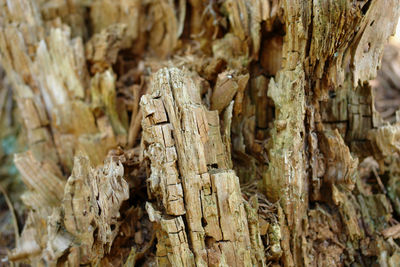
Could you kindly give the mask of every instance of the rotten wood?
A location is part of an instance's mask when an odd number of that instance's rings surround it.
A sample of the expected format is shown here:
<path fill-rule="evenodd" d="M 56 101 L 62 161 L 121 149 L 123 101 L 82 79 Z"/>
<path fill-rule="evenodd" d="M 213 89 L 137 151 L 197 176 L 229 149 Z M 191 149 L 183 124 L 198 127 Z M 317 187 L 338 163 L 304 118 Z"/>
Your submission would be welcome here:
<path fill-rule="evenodd" d="M 392 44 L 383 52 L 385 43 L 393 32 L 400 12 L 397 0 L 368 1 L 232 0 L 220 1 L 60 0 L 0 0 L 0 182 L 16 205 L 24 208 L 16 214 L 26 220 L 18 242 L 7 256 L 9 261 L 26 263 L 36 266 L 139 266 L 374 266 L 397 266 L 400 258 L 398 222 L 400 214 L 400 161 L 399 62 L 400 47 Z M 25 193 L 11 191 L 19 180 L 26 185 Z M 12 161 L 20 174 L 11 174 Z M 383 58 L 382 68 L 377 72 Z"/>

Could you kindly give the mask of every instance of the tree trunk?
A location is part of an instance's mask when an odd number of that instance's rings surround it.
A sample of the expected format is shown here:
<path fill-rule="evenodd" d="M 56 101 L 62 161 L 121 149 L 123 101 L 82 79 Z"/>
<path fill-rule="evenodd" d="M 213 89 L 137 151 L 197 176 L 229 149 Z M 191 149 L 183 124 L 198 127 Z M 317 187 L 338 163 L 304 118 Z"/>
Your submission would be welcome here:
<path fill-rule="evenodd" d="M 8 258 L 11 263 L 25 262 L 35 266 L 78 266 L 83 263 L 98 266 L 288 266 L 398 266 L 400 259 L 398 219 L 400 215 L 399 165 L 400 116 L 389 124 L 375 111 L 373 90 L 368 82 L 376 76 L 385 43 L 393 32 L 400 13 L 400 6 L 397 0 L 367 1 L 234 0 L 205 2 L 201 1 L 79 0 L 1 1 L 0 40 L 0 61 L 5 73 L 0 93 L 11 86 L 23 132 L 25 149 L 14 155 L 14 162 L 27 189 L 21 197 L 26 215 L 22 232 Z"/>

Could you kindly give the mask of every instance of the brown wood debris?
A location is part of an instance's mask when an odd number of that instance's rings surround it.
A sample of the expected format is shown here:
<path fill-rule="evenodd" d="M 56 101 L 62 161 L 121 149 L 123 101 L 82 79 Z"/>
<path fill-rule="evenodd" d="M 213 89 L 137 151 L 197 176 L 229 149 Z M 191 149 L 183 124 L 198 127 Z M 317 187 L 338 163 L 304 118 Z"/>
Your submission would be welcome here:
<path fill-rule="evenodd" d="M 7 201 L 0 200 L 0 228 L 8 238 L 6 243 L 0 240 L 0 259 L 9 265 L 28 264 L 35 266 L 258 266 L 397 266 L 400 259 L 400 142 L 399 46 L 392 44 L 383 52 L 385 43 L 393 32 L 400 13 L 400 6 L 397 0 L 366 1 L 236 0 L 219 1 L 113 0 L 0 0 L 0 188 Z M 16 236 L 11 238 L 10 224 Z"/>

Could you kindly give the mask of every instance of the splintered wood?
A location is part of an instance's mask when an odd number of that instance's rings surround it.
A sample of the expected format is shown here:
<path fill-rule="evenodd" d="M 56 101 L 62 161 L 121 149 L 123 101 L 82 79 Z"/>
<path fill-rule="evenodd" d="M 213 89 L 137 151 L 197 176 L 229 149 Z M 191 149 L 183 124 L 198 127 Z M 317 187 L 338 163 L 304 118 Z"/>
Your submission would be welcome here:
<path fill-rule="evenodd" d="M 150 160 L 151 172 L 148 182 L 151 197 L 154 201 L 147 204 L 147 211 L 151 219 L 159 225 L 157 252 L 159 266 L 205 266 L 209 265 L 248 266 L 261 264 L 255 256 L 256 251 L 263 250 L 262 244 L 258 247 L 252 247 L 249 237 L 249 226 L 244 205 L 245 201 L 242 197 L 238 178 L 230 168 L 230 155 L 222 141 L 217 111 L 209 111 L 201 104 L 200 91 L 186 71 L 173 68 L 164 69 L 157 72 L 152 79 L 151 93 L 142 97 L 141 104 L 143 112 L 143 137 L 142 141 L 145 146 L 144 157 Z"/>
<path fill-rule="evenodd" d="M 45 259 L 50 265 L 64 262 L 73 266 L 86 263 L 100 262 L 106 253 L 110 252 L 112 242 L 118 234 L 120 212 L 120 207 L 123 201 L 129 199 L 129 187 L 123 177 L 124 169 L 120 162 L 115 162 L 112 158 L 108 158 L 103 167 L 93 169 L 88 158 L 83 156 L 76 156 L 74 162 L 74 168 L 64 187 L 56 178 L 51 179 L 45 174 L 46 170 L 30 172 L 31 178 L 26 184 L 33 183 L 31 194 L 37 194 L 36 198 L 30 197 L 31 205 L 39 210 L 30 212 L 28 221 L 23 232 L 21 243 L 10 255 L 10 259 L 17 260 L 29 256 L 33 265 L 39 265 L 41 260 Z M 17 160 L 20 170 L 26 170 L 25 162 L 36 163 L 20 156 Z M 39 205 L 47 208 L 38 209 Z M 48 215 L 39 214 L 46 211 Z M 53 208 L 60 205 L 60 208 Z"/>
<path fill-rule="evenodd" d="M 387 39 L 393 32 L 400 13 L 399 0 L 313 0 L 229 0 L 225 1 L 175 0 L 0 0 L 0 191 L 12 199 L 11 204 L 0 201 L 0 230 L 11 228 L 10 218 L 14 218 L 15 242 L 5 246 L 0 235 L 0 260 L 41 266 L 286 266 L 398 266 L 400 261 L 399 233 L 400 207 L 400 92 L 400 46 L 393 44 L 384 57 L 384 64 L 376 81 L 368 81 L 376 75 Z M 17 195 L 13 191 L 16 187 L 22 188 Z M 18 222 L 25 223 L 21 232 Z"/>

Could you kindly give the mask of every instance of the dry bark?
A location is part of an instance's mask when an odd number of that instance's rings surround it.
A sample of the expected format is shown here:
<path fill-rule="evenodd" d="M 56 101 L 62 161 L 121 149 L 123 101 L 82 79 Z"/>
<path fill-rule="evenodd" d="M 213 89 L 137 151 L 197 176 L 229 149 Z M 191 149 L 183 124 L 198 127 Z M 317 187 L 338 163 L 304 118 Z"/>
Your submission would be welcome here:
<path fill-rule="evenodd" d="M 21 198 L 26 208 L 26 218 L 21 236 L 8 256 L 10 262 L 24 262 L 36 266 L 77 266 L 84 264 L 103 266 L 268 266 L 396 266 L 400 260 L 398 219 L 400 215 L 399 164 L 400 115 L 395 115 L 397 97 L 391 103 L 390 112 L 374 102 L 385 93 L 375 93 L 368 82 L 376 76 L 385 44 L 395 27 L 400 11 L 400 6 L 397 0 L 368 1 L 232 0 L 224 1 L 104 0 L 0 1 L 0 63 L 5 75 L 0 72 L 0 118 L 7 115 L 4 125 L 11 125 L 11 91 L 16 104 L 17 120 L 23 125 L 22 142 L 27 146 L 14 156 L 14 162 L 27 189 Z M 397 62 L 381 70 L 395 85 L 398 73 Z M 386 89 L 388 78 L 381 74 L 374 86 L 381 85 Z"/>

